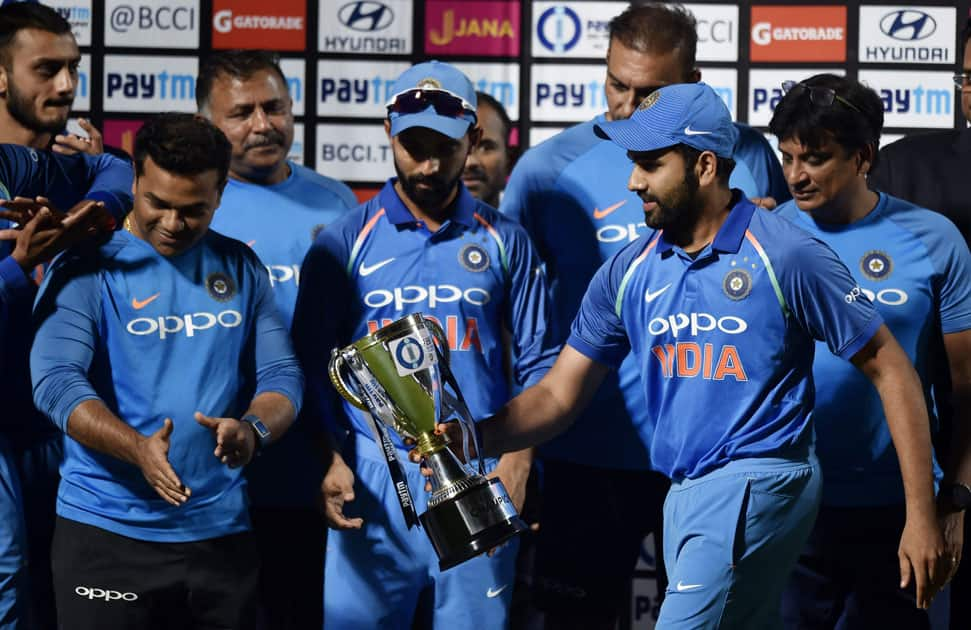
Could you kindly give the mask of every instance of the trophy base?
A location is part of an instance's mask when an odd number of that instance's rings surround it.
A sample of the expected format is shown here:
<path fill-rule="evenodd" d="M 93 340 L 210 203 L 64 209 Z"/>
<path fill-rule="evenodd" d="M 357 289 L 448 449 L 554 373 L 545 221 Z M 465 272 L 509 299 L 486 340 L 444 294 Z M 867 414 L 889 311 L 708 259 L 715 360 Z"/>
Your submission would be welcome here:
<path fill-rule="evenodd" d="M 494 478 L 484 483 L 471 488 L 436 506 L 430 508 L 420 516 L 421 523 L 438 555 L 440 570 L 444 571 L 502 544 L 528 528 L 519 516 L 501 482 Z"/>

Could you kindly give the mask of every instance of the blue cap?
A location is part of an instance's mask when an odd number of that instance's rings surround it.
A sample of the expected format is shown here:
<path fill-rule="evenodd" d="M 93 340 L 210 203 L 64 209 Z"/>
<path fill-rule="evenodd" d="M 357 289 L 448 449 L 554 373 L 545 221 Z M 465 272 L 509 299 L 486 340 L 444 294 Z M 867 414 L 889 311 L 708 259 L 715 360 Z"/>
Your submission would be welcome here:
<path fill-rule="evenodd" d="M 639 105 L 631 117 L 625 120 L 612 121 L 595 125 L 596 135 L 610 140 L 630 151 L 652 151 L 683 144 L 701 151 L 711 151 L 720 157 L 732 158 L 738 134 L 729 111 L 722 100 L 711 87 L 703 83 L 690 83 L 665 86 L 649 94 Z"/>
<path fill-rule="evenodd" d="M 477 101 L 474 86 L 466 75 L 450 64 L 434 60 L 414 65 L 399 76 L 392 88 L 393 95 L 387 104 L 389 108 L 401 94 L 419 89 L 445 92 L 462 100 L 465 113 L 459 117 L 451 117 L 438 114 L 430 104 L 424 111 L 408 114 L 389 112 L 389 118 L 391 125 L 391 135 L 395 136 L 406 129 L 417 126 L 428 128 L 452 138 L 459 138 L 465 135 L 471 125 L 475 125 Z"/>

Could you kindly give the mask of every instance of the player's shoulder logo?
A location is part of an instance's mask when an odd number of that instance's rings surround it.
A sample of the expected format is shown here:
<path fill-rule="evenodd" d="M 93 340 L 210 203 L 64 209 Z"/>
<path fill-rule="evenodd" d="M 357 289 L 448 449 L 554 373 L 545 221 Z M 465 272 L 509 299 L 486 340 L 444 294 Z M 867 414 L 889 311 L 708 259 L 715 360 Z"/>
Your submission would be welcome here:
<path fill-rule="evenodd" d="M 206 281 L 206 286 L 208 294 L 214 299 L 219 302 L 228 302 L 236 293 L 236 287 L 233 279 L 226 274 L 221 272 L 215 272 L 207 276 Z"/>
<path fill-rule="evenodd" d="M 311 240 L 315 242 L 319 235 L 325 228 L 327 224 L 318 224 L 313 227 L 311 231 Z"/>
<path fill-rule="evenodd" d="M 861 271 L 868 279 L 876 281 L 885 280 L 891 273 L 893 269 L 893 262 L 890 256 L 885 252 L 878 250 L 872 250 L 865 253 L 861 259 L 860 264 Z"/>
<path fill-rule="evenodd" d="M 733 300 L 741 300 L 745 298 L 750 294 L 752 286 L 752 278 L 748 271 L 741 269 L 733 269 L 724 275 L 723 284 L 723 290 L 726 296 Z"/>
<path fill-rule="evenodd" d="M 647 95 L 641 102 L 638 106 L 636 110 L 641 111 L 646 110 L 654 106 L 659 100 L 661 95 L 659 91 L 654 91 Z"/>
<path fill-rule="evenodd" d="M 461 265 L 467 270 L 473 272 L 483 272 L 489 267 L 490 259 L 487 251 L 480 245 L 473 243 L 469 243 L 462 247 L 459 253 L 458 258 Z"/>

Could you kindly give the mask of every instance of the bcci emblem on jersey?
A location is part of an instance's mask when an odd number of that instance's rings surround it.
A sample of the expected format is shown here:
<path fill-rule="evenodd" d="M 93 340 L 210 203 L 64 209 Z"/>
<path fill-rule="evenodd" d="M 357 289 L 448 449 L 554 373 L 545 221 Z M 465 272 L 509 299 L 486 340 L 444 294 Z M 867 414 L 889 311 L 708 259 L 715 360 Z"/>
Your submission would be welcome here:
<path fill-rule="evenodd" d="M 459 255 L 459 261 L 462 266 L 469 271 L 474 272 L 484 272 L 489 266 L 490 260 L 488 254 L 484 248 L 476 244 L 468 244 L 461 249 Z"/>
<path fill-rule="evenodd" d="M 749 295 L 752 285 L 752 279 L 750 275 L 746 270 L 740 269 L 735 269 L 726 274 L 723 281 L 723 289 L 725 294 L 730 298 L 737 301 L 745 298 Z"/>
<path fill-rule="evenodd" d="M 874 250 L 864 254 L 861 260 L 861 272 L 868 278 L 875 281 L 885 280 L 889 276 L 892 271 L 893 267 L 892 259 L 885 252 Z"/>
<path fill-rule="evenodd" d="M 209 275 L 206 280 L 206 287 L 209 295 L 218 302 L 227 302 L 236 294 L 236 288 L 234 282 L 228 275 L 220 272 L 216 272 Z"/>

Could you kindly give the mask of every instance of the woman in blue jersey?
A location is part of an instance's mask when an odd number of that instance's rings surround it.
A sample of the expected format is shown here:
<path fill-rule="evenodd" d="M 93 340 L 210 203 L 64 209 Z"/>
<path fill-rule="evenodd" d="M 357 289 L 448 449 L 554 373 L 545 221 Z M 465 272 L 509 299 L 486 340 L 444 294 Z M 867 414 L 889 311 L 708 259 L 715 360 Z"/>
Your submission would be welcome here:
<path fill-rule="evenodd" d="M 938 508 L 948 549 L 948 563 L 953 571 L 961 552 L 964 511 L 971 502 L 971 351 L 971 255 L 957 228 L 945 217 L 905 201 L 868 188 L 866 175 L 874 167 L 883 123 L 883 105 L 878 93 L 854 80 L 823 73 L 799 83 L 786 82 L 787 93 L 775 110 L 769 129 L 778 137 L 786 177 L 794 198 L 776 211 L 830 246 L 839 255 L 909 357 L 922 380 L 923 390 L 917 402 L 925 407 L 935 429 L 937 406 L 950 401 L 932 399 L 931 388 L 936 376 L 949 374 L 954 394 L 955 430 L 952 440 L 941 448 L 933 470 L 940 488 Z M 814 364 L 816 448 L 824 473 L 822 506 L 807 546 L 803 549 L 785 598 L 785 617 L 788 628 L 879 628 L 923 629 L 933 626 L 927 612 L 915 606 L 914 589 L 902 589 L 892 573 L 898 562 L 897 544 L 906 518 L 905 489 L 877 390 L 847 363 L 817 348 Z"/>

